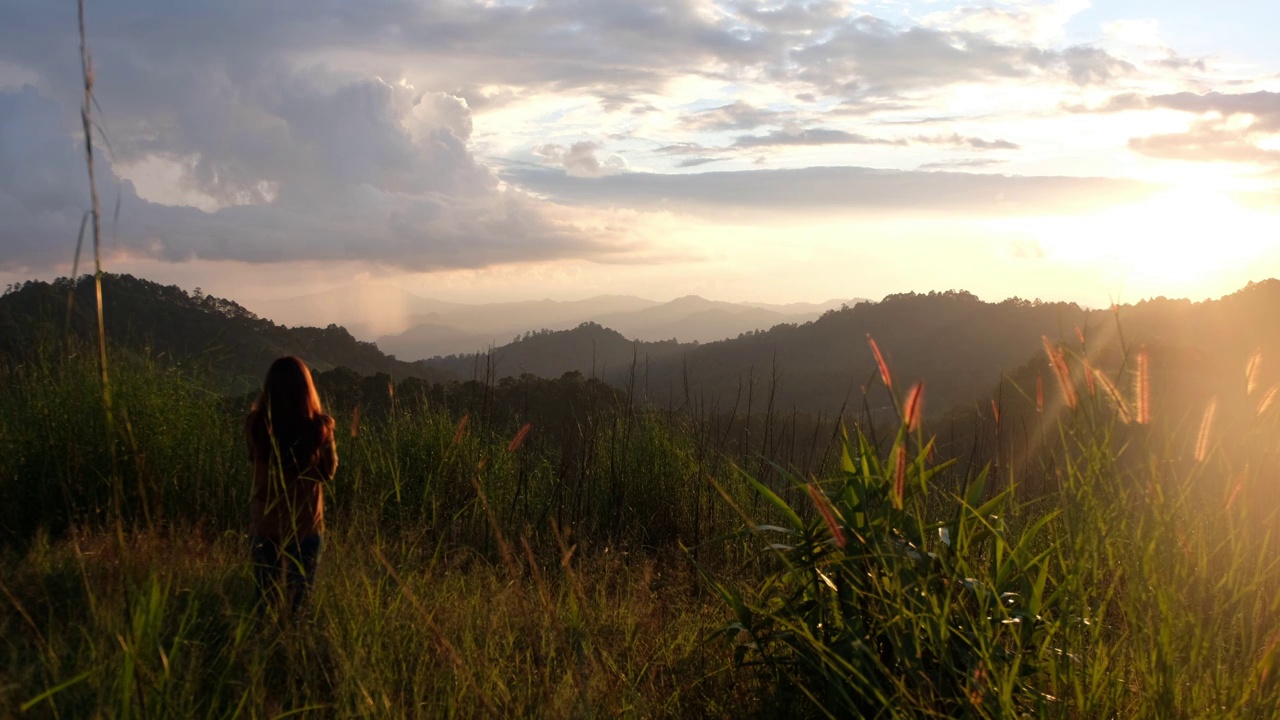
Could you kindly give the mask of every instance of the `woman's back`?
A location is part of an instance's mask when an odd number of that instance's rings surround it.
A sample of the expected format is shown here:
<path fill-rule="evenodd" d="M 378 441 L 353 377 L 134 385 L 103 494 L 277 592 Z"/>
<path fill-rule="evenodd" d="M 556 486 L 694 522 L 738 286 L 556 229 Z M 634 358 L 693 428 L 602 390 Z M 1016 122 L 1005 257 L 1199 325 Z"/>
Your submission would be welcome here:
<path fill-rule="evenodd" d="M 253 477 L 250 511 L 250 535 L 273 540 L 310 537 L 323 531 L 323 483 L 332 479 L 338 467 L 333 419 L 323 412 L 308 370 L 302 361 L 293 357 L 283 357 L 274 362 L 268 372 L 262 391 L 246 421 L 246 432 Z"/>
<path fill-rule="evenodd" d="M 326 416 L 316 418 L 315 425 L 301 442 L 287 444 L 267 433 L 255 432 L 256 412 L 250 415 L 248 431 L 253 480 L 250 508 L 250 535 L 279 541 L 288 538 L 307 538 L 324 530 L 323 483 L 333 478 L 338 462 L 333 433 L 333 420 Z"/>

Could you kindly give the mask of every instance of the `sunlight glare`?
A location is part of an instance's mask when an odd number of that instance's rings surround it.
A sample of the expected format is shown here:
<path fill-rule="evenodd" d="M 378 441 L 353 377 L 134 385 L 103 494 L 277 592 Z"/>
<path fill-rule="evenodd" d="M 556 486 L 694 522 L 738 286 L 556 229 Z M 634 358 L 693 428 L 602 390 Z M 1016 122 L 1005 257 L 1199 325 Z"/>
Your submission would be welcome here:
<path fill-rule="evenodd" d="M 1005 228 L 1033 237 L 1047 259 L 1070 265 L 1092 266 L 1128 279 L 1172 283 L 1197 280 L 1263 257 L 1280 242 L 1280 217 L 1244 207 L 1221 190 L 1202 186 L 1180 186 L 1145 201 L 1086 216 L 1038 218 L 1005 224 Z"/>

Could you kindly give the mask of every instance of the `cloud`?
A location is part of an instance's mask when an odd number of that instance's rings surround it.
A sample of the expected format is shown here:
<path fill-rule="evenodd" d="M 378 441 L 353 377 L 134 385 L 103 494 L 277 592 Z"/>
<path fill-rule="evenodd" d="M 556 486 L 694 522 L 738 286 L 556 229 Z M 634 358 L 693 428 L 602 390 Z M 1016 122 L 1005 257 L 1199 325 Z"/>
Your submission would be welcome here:
<path fill-rule="evenodd" d="M 955 136 L 880 138 L 834 127 L 813 127 L 817 114 L 760 98 L 794 98 L 826 108 L 827 120 L 916 109 L 933 101 L 928 94 L 955 84 L 1005 82 L 1108 84 L 1132 68 L 1098 48 L 1029 44 L 973 19 L 925 28 L 861 14 L 863 6 L 829 0 L 556 0 L 517 2 L 367 0 L 355 11 L 345 3 L 280 0 L 267 4 L 195 0 L 178 4 L 155 0 L 104 0 L 89 5 L 88 25 L 98 76 L 97 92 L 113 152 L 101 159 L 102 178 L 117 181 L 123 210 L 116 247 L 127 253 L 176 260 L 204 256 L 265 262 L 295 259 L 361 259 L 402 268 L 477 267 L 485 264 L 570 257 L 613 260 L 637 248 L 625 224 L 602 223 L 503 183 L 482 157 L 539 142 L 544 158 L 573 181 L 628 177 L 626 160 L 590 142 L 547 143 L 545 138 L 608 135 L 652 124 L 656 107 L 689 107 L 667 96 L 710 84 L 735 94 L 720 106 L 686 116 L 681 131 L 726 133 L 725 147 L 705 147 L 677 134 L 656 152 L 687 168 L 758 150 L 788 146 L 937 144 L 982 151 L 1015 149 L 1011 141 Z M 86 195 L 74 125 L 81 91 L 74 4 L 0 0 L 0 64 L 30 81 L 30 87 L 0 91 L 0 261 L 8 267 L 48 264 L 77 231 Z M 536 121 L 554 126 L 582 106 L 626 119 L 618 127 L 592 127 L 580 114 L 559 127 L 514 139 L 478 121 L 557 94 L 572 96 L 576 108 L 558 107 Z M 173 177 L 166 196 L 140 168 L 159 167 Z M 176 205 L 184 197 L 212 212 Z M 734 101 L 765 85 L 771 92 Z M 1072 2 L 1051 3 L 1065 13 Z"/>
<path fill-rule="evenodd" d="M 1104 85 L 1115 79 L 1134 73 L 1137 69 L 1132 64 L 1116 57 L 1099 48 L 1083 46 L 1074 46 L 1068 48 L 1061 53 L 1062 60 L 1066 67 L 1068 76 L 1078 85 Z"/>
<path fill-rule="evenodd" d="M 1214 92 L 1202 94 L 1188 92 L 1158 95 L 1124 94 L 1114 96 L 1099 107 L 1069 107 L 1069 111 L 1104 113 L 1136 111 L 1170 110 L 1199 116 L 1186 131 L 1130 139 L 1129 147 L 1136 152 L 1158 158 L 1207 162 L 1229 162 L 1280 165 L 1280 153 L 1262 144 L 1280 134 L 1280 93 L 1260 91 L 1234 94 Z"/>
<path fill-rule="evenodd" d="M 1262 91 L 1258 92 L 1235 94 L 1215 93 L 1199 94 L 1187 92 L 1174 94 L 1149 96 L 1137 103 L 1149 108 L 1162 108 L 1197 114 L 1217 113 L 1225 116 L 1244 115 L 1252 115 L 1260 124 L 1260 129 L 1271 130 L 1280 130 L 1280 93 Z"/>
<path fill-rule="evenodd" d="M 581 225 L 562 210 L 512 189 L 500 189 L 496 175 L 476 162 L 463 141 L 470 121 L 461 107 L 437 96 L 405 97 L 382 83 L 357 81 L 320 88 L 299 81 L 256 108 L 261 123 L 248 124 L 222 140 L 204 135 L 199 123 L 155 131 L 150 137 L 116 135 L 112 143 L 128 157 L 144 153 L 142 148 L 183 162 L 182 183 L 224 205 L 213 212 L 149 202 L 138 195 L 132 182 L 119 179 L 106 156 L 98 157 L 100 190 L 107 208 L 120 196 L 120 221 L 106 250 L 173 261 L 197 258 L 273 262 L 300 260 L 358 260 L 415 270 L 469 267 L 522 260 L 602 256 L 636 249 L 617 233 Z M 28 86 L 16 92 L 0 92 L 0 267 L 9 270 L 46 267 L 69 259 L 88 196 L 83 159 L 67 109 Z"/>
<path fill-rule="evenodd" d="M 1041 176 L 1029 177 L 969 173 L 884 170 L 853 167 L 817 167 L 797 169 L 728 171 L 670 175 L 632 172 L 598 178 L 575 178 L 562 171 L 531 168 L 511 168 L 504 177 L 568 204 L 609 207 L 620 205 L 637 208 L 679 210 L 724 217 L 763 216 L 778 218 L 816 212 L 857 213 L 907 212 L 918 213 L 942 212 L 989 216 L 1088 212 L 1146 199 L 1164 188 L 1142 182 L 1102 178 Z"/>
<path fill-rule="evenodd" d="M 604 231 L 518 189 L 505 188 L 471 150 L 472 110 L 464 98 L 439 90 L 422 90 L 360 67 L 346 68 L 302 53 L 387 31 L 370 17 L 409 11 L 393 5 L 338 20 L 339 9 L 299 13 L 290 22 L 285 5 L 248 9 L 212 4 L 154 7 L 151 3 L 121 1 L 90 13 L 90 32 L 97 68 L 97 92 L 112 153 L 98 160 L 104 197 L 114 180 L 122 201 L 116 251 L 177 261 L 200 257 L 254 261 L 351 259 L 415 270 L 570 257 L 596 258 L 636 247 L 615 228 Z M 0 8 L 0 61 L 33 69 L 38 84 L 0 93 L 0 264 L 7 268 L 38 268 L 67 259 L 87 200 L 82 156 L 76 141 L 79 83 L 74 14 L 45 4 Z M 119 173 L 149 163 L 171 169 L 177 189 L 216 211 L 209 213 L 147 200 Z M 567 154 L 564 166 L 588 175 L 614 166 L 578 149 Z M 144 22 L 150 31 L 140 35 L 130 30 Z M 401 76 L 389 62 L 387 77 Z"/>
<path fill-rule="evenodd" d="M 928 163 L 920 166 L 918 170 L 959 170 L 986 167 L 999 164 L 1005 161 L 992 158 L 970 158 L 966 159 L 951 160 Z"/>
<path fill-rule="evenodd" d="M 115 0 L 92 7 L 89 20 L 97 57 L 103 62 L 104 97 L 121 97 L 106 71 L 111 64 L 134 95 L 165 96 L 195 80 L 216 84 L 206 71 L 220 72 L 235 84 L 272 67 L 324 64 L 330 56 L 359 74 L 412 73 L 415 86 L 464 96 L 474 109 L 508 100 L 513 93 L 576 90 L 596 95 L 607 109 L 645 105 L 645 95 L 660 93 L 674 77 L 692 75 L 732 81 L 795 80 L 811 85 L 792 93 L 845 97 L 855 92 L 886 94 L 963 82 L 1051 76 L 1087 83 L 1123 67 L 1115 58 L 1088 48 L 1054 49 L 1047 43 L 1030 45 L 1026 34 L 1004 37 L 994 27 L 958 26 L 947 28 L 910 26 L 852 12 L 848 4 L 832 0 L 797 2 L 732 2 L 718 6 L 705 0 L 564 0 L 532 3 L 464 2 L 407 3 L 400 0 L 367 0 L 356 14 L 342 4 L 281 0 L 268 6 L 196 0 L 176 6 L 152 0 Z M 0 30 L 0 55 L 16 64 L 34 67 L 72 88 L 75 68 L 74 9 L 43 3 L 15 3 Z M 144 92 L 128 75 L 146 75 L 152 90 Z M 1059 15 L 1080 1 L 1053 3 Z"/>
<path fill-rule="evenodd" d="M 1005 44 L 978 33 L 914 27 L 902 28 L 876 17 L 864 16 L 839 25 L 825 40 L 807 45 L 791 53 L 795 69 L 788 74 L 830 94 L 866 94 L 886 96 L 961 83 L 1032 78 L 1055 75 L 1079 84 L 1102 83 L 1130 70 L 1131 66 L 1099 49 L 1081 46 L 1058 50 L 1022 44 Z"/>
<path fill-rule="evenodd" d="M 684 119 L 684 125 L 690 130 L 703 131 L 751 130 L 762 126 L 779 125 L 796 120 L 797 113 L 790 111 L 782 111 L 757 108 L 744 101 L 737 101 L 733 103 L 693 113 Z"/>
<path fill-rule="evenodd" d="M 0 268 L 22 267 L 21 260 L 53 257 L 65 261 L 71 258 L 78 229 L 88 204 L 88 185 L 84 162 L 84 150 L 72 141 L 72 116 L 63 113 L 57 104 L 39 95 L 34 87 L 27 85 L 17 92 L 0 92 L 0 250 Z"/>
<path fill-rule="evenodd" d="M 916 144 L 955 146 L 981 150 L 1019 150 L 1019 145 L 1003 139 L 992 140 L 955 134 L 939 136 L 918 136 L 911 138 L 880 138 L 829 128 L 813 128 L 801 130 L 779 130 L 763 135 L 750 135 L 737 137 L 732 149 L 745 149 L 786 146 L 851 145 L 878 145 L 901 146 Z"/>
<path fill-rule="evenodd" d="M 907 144 L 903 140 L 875 138 L 836 129 L 819 128 L 792 131 L 780 130 L 760 136 L 740 136 L 735 140 L 733 147 L 743 149 L 782 146 L 845 145 L 902 145 Z"/>
<path fill-rule="evenodd" d="M 949 145 L 980 150 L 1016 150 L 1021 148 L 1018 144 L 1003 139 L 989 140 L 977 137 L 962 136 L 955 133 L 948 136 L 941 136 L 931 137 L 923 136 L 916 138 L 917 142 L 928 144 Z"/>
<path fill-rule="evenodd" d="M 729 9 L 741 19 L 763 29 L 780 32 L 807 34 L 825 29 L 849 17 L 850 9 L 848 5 L 834 0 L 811 0 L 783 2 L 760 2 L 748 0 L 729 4 Z"/>
<path fill-rule="evenodd" d="M 557 144 L 545 144 L 534 149 L 534 153 L 546 161 L 564 168 L 573 177 L 598 177 L 624 171 L 627 167 L 626 160 L 619 155 L 610 155 L 603 161 L 598 158 L 596 154 L 602 147 L 597 143 L 588 141 L 579 141 L 567 148 Z"/>
<path fill-rule="evenodd" d="M 668 155 L 681 155 L 700 154 L 712 150 L 698 143 L 690 142 L 680 142 L 658 147 L 653 152 Z"/>
<path fill-rule="evenodd" d="M 1273 165 L 1280 164 L 1280 152 L 1262 148 L 1257 143 L 1257 134 L 1228 127 L 1219 121 L 1202 121 L 1194 123 L 1188 131 L 1180 133 L 1161 134 L 1131 139 L 1128 146 L 1135 151 L 1151 157 L 1202 162 L 1226 162 L 1268 164 Z"/>
<path fill-rule="evenodd" d="M 690 157 L 692 158 L 687 158 L 677 163 L 677 166 L 681 168 L 686 168 L 699 166 L 707 164 L 726 160 L 728 158 L 702 157 Z"/>
<path fill-rule="evenodd" d="M 1048 2 L 1020 3 L 1015 2 L 1001 5 L 961 6 L 954 10 L 931 13 L 923 19 L 926 26 L 941 29 L 977 33 L 1005 43 L 1013 44 L 1026 43 L 1049 44 L 1059 40 L 1065 35 L 1066 25 L 1073 17 L 1089 8 L 1090 0 L 1052 0 Z"/>

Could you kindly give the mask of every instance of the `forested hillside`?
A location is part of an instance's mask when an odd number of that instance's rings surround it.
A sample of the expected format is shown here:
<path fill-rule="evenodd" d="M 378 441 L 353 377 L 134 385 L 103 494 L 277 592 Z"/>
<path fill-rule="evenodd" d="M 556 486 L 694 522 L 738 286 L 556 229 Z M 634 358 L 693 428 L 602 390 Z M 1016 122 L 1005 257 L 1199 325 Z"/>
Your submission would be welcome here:
<path fill-rule="evenodd" d="M 925 381 L 933 413 L 986 400 L 1008 374 L 1019 374 L 1033 386 L 1036 368 L 1043 369 L 1043 338 L 1065 343 L 1100 366 L 1116 370 L 1142 345 L 1161 348 L 1157 386 L 1178 390 L 1176 399 L 1205 398 L 1239 380 L 1241 369 L 1255 350 L 1272 357 L 1280 356 L 1280 334 L 1271 331 L 1271 320 L 1280 310 L 1280 280 L 1255 283 L 1219 300 L 1196 303 L 1160 298 L 1104 309 L 1086 309 L 1072 303 L 1051 303 L 1014 298 L 992 304 L 964 291 L 900 294 L 828 312 L 813 322 L 783 325 L 720 342 L 692 345 L 668 343 L 634 344 L 603 328 L 588 325 L 573 331 L 540 334 L 494 350 L 490 356 L 461 356 L 427 361 L 437 368 L 464 375 L 475 367 L 495 378 L 527 372 L 551 378 L 572 370 L 596 374 L 617 385 L 629 382 L 632 355 L 640 358 L 635 384 L 654 401 L 690 392 L 725 409 L 737 405 L 744 410 L 750 393 L 756 408 L 772 392 L 775 407 L 813 412 L 835 412 L 847 401 L 861 403 L 861 390 L 878 370 L 867 339 L 873 337 L 903 382 Z M 1273 377 L 1275 368 L 1264 364 L 1259 381 Z M 889 398 L 882 394 L 872 399 L 886 407 Z"/>
<path fill-rule="evenodd" d="M 342 326 L 288 328 L 258 316 L 233 301 L 125 275 L 108 274 L 103 277 L 104 321 L 107 335 L 112 343 L 148 348 L 153 354 L 167 356 L 178 364 L 199 365 L 221 380 L 230 391 L 242 391 L 256 387 L 270 362 L 279 355 L 298 354 L 319 371 L 345 366 L 365 376 L 385 372 L 398 378 L 415 377 L 430 381 L 450 380 L 450 376 L 422 363 L 405 363 L 382 353 L 375 344 L 354 339 Z M 0 299 L 0 356 L 11 358 L 28 356 L 43 345 L 58 343 L 66 332 L 89 338 L 96 333 L 96 310 L 93 279 L 86 276 L 75 282 L 64 277 L 53 282 L 32 281 L 10 287 Z"/>

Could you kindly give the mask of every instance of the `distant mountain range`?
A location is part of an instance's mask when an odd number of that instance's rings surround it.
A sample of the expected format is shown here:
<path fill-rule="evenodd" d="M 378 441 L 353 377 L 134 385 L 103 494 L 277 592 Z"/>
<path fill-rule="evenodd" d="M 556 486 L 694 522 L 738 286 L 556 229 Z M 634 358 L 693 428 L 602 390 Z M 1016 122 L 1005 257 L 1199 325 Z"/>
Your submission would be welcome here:
<path fill-rule="evenodd" d="M 671 340 L 686 343 L 712 342 L 785 323 L 805 322 L 858 300 L 833 300 L 823 303 L 730 303 L 689 296 L 663 303 L 632 296 L 599 296 L 577 301 L 546 300 L 481 304 L 452 303 L 421 297 L 394 286 L 367 284 L 345 286 L 321 293 L 255 304 L 265 313 L 282 322 L 296 324 L 320 322 L 342 324 L 356 336 L 374 341 L 386 352 L 406 360 L 477 352 L 506 343 L 531 331 L 572 329 L 587 321 L 618 331 L 626 339 L 648 342 Z"/>
<path fill-rule="evenodd" d="M 1218 300 L 1198 303 L 1160 298 L 1107 310 L 1090 310 L 1071 303 L 1045 303 L 1013 299 L 991 304 L 963 291 L 895 295 L 827 313 L 810 322 L 781 325 L 722 341 L 695 345 L 675 343 L 630 343 L 615 330 L 591 324 L 568 331 L 540 333 L 497 348 L 488 354 L 431 359 L 426 363 L 448 373 L 497 379 L 527 372 L 551 378 L 570 371 L 592 372 L 613 384 L 634 384 L 653 400 L 682 397 L 727 408 L 761 404 L 771 397 L 775 407 L 833 413 L 846 403 L 862 404 L 862 387 L 870 388 L 869 403 L 882 409 L 889 406 L 867 338 L 874 336 L 892 368 L 899 393 L 916 380 L 925 382 L 930 413 L 987 401 L 1006 378 L 1015 378 L 1022 389 L 1009 394 L 1034 393 L 1037 374 L 1052 392 L 1054 382 L 1046 364 L 1043 337 L 1060 343 L 1112 373 L 1131 367 L 1139 347 L 1151 347 L 1153 402 L 1179 408 L 1200 407 L 1211 397 L 1240 402 L 1245 366 L 1256 352 L 1267 361 L 1257 364 L 1252 382 L 1265 389 L 1280 380 L 1280 333 L 1273 318 L 1280 316 L 1280 281 L 1267 279 Z"/>
<path fill-rule="evenodd" d="M 320 371 L 344 366 L 364 375 L 384 372 L 395 378 L 418 377 L 430 382 L 485 380 L 494 383 L 526 374 L 551 379 L 575 372 L 597 377 L 660 403 L 673 400 L 742 411 L 770 402 L 775 409 L 833 413 L 848 402 L 884 412 L 889 406 L 867 338 L 874 337 L 889 363 L 897 391 L 923 380 L 930 415 L 958 407 L 981 408 L 1010 377 L 1022 388 L 1004 387 L 1006 401 L 1030 402 L 1037 379 L 1052 393 L 1055 381 L 1046 364 L 1042 338 L 1047 337 L 1114 374 L 1129 367 L 1140 347 L 1150 347 L 1153 405 L 1202 409 L 1211 396 L 1219 399 L 1219 409 L 1252 402 L 1280 379 L 1280 280 L 1265 280 L 1218 300 L 1197 303 L 1159 298 L 1109 310 L 1091 310 L 1068 303 L 1042 303 L 1015 299 L 989 304 L 966 292 L 907 293 L 829 311 L 810 321 L 788 322 L 715 342 L 637 341 L 616 329 L 588 321 L 568 329 L 532 331 L 480 353 L 457 353 L 409 363 L 388 355 L 376 344 L 357 340 L 340 326 L 290 328 L 260 317 L 235 303 L 125 276 L 108 275 L 104 282 L 108 336 L 116 343 L 142 346 L 176 361 L 210 368 L 238 391 L 255 386 L 269 361 L 284 353 L 298 354 Z M 96 324 L 91 280 L 28 283 L 0 297 L 0 358 L 21 358 L 65 335 L 68 293 L 75 289 L 71 331 L 91 338 Z M 689 297 L 659 305 L 633 298 L 613 298 L 614 306 L 634 308 L 601 315 L 639 335 L 647 327 L 695 326 L 708 313 L 774 320 L 779 311 Z M 406 342 L 475 342 L 451 326 L 423 324 L 402 335 Z M 464 306 L 473 319 L 500 312 L 495 306 Z M 1261 358 L 1247 378 L 1244 367 L 1253 356 Z M 570 317 L 564 302 L 547 306 Z"/>

